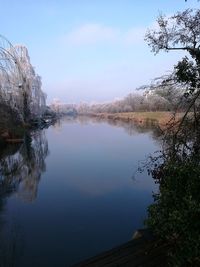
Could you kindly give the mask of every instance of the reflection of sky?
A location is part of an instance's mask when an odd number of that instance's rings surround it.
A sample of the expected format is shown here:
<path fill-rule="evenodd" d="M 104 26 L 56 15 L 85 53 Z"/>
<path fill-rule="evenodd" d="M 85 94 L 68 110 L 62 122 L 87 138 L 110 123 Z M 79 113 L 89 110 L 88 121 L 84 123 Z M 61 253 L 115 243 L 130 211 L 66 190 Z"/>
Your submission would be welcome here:
<path fill-rule="evenodd" d="M 142 227 L 146 214 L 146 208 L 152 200 L 152 191 L 155 186 L 150 178 L 145 173 L 137 176 L 136 181 L 132 178 L 140 160 L 144 159 L 145 155 L 157 149 L 149 134 L 141 133 L 137 135 L 130 136 L 121 128 L 112 126 L 106 123 L 90 123 L 84 124 L 71 122 L 62 124 L 59 132 L 51 126 L 46 132 L 50 153 L 46 160 L 46 172 L 42 174 L 38 189 L 37 199 L 30 204 L 22 201 L 14 195 L 8 199 L 5 212 L 7 221 L 17 223 L 23 229 L 24 249 L 23 255 L 16 265 L 21 267 L 44 266 L 69 266 L 79 261 L 130 240 L 135 230 Z"/>
<path fill-rule="evenodd" d="M 51 176 L 56 175 L 59 171 L 62 186 L 70 186 L 76 188 L 77 190 L 86 192 L 89 194 L 96 195 L 108 193 L 128 186 L 132 186 L 134 191 L 134 188 L 146 190 L 152 182 L 150 178 L 145 176 L 133 184 L 131 178 L 140 160 L 144 159 L 146 154 L 154 151 L 156 148 L 152 142 L 148 134 L 143 134 L 132 136 L 128 136 L 121 128 L 114 128 L 106 124 L 88 124 L 84 125 L 76 124 L 65 124 L 62 131 L 55 135 L 54 130 L 50 129 L 48 133 L 49 143 L 51 151 L 56 149 L 56 151 L 52 153 L 48 160 L 52 161 L 48 170 L 51 174 Z M 52 139 L 57 141 L 54 143 L 51 142 Z"/>

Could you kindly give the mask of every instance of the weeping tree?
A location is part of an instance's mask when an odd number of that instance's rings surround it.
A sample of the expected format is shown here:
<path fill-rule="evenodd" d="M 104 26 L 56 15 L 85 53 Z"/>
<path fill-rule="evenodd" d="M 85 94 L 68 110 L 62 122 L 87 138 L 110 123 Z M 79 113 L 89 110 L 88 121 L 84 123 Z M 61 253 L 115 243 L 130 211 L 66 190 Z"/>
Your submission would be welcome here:
<path fill-rule="evenodd" d="M 41 116 L 44 112 L 46 104 L 46 96 L 41 88 L 41 80 L 40 76 L 36 74 L 34 69 L 30 62 L 28 51 L 26 47 L 21 45 L 14 46 L 4 37 L 0 35 L 0 100 L 2 104 L 9 106 L 12 110 L 16 111 L 16 114 L 20 117 L 22 122 L 28 122 L 30 119 Z"/>
<path fill-rule="evenodd" d="M 163 144 L 161 154 L 150 159 L 149 170 L 155 180 L 159 185 L 159 192 L 154 195 L 154 203 L 149 207 L 147 223 L 161 239 L 170 244 L 172 249 L 169 253 L 171 266 L 200 266 L 200 197 L 199 193 L 200 187 L 200 25 L 200 10 L 195 10 L 187 9 L 186 11 L 180 12 L 168 18 L 164 16 L 160 15 L 157 20 L 157 28 L 147 32 L 146 36 L 146 40 L 154 53 L 156 54 L 161 51 L 167 52 L 180 50 L 188 53 L 176 65 L 170 75 L 160 80 L 158 84 L 160 88 L 167 85 L 172 90 L 178 87 L 182 92 L 182 97 L 176 106 L 184 106 L 183 110 L 184 112 L 180 119 L 173 119 L 164 133 Z"/>

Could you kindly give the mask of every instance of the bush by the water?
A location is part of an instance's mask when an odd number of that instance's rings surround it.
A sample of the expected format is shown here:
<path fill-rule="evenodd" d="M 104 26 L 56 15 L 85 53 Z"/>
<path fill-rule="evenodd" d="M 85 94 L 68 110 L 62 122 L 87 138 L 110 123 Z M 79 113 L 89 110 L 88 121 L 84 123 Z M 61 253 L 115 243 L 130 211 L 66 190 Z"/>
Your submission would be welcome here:
<path fill-rule="evenodd" d="M 169 251 L 171 266 L 177 266 L 181 267 L 186 266 L 200 266 L 200 187 L 200 169 L 199 162 L 200 161 L 185 157 L 184 159 L 176 161 L 171 161 L 163 163 L 152 170 L 153 178 L 159 183 L 160 187 L 159 193 L 154 195 L 154 203 L 149 207 L 147 225 L 152 228 L 159 237 L 170 244 L 171 249 Z"/>

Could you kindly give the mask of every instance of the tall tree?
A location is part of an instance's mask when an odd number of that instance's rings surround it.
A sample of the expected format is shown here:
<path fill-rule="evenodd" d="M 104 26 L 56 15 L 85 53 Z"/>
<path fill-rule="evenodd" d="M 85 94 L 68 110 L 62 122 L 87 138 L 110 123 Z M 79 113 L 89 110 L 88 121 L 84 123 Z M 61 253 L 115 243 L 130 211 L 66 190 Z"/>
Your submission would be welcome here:
<path fill-rule="evenodd" d="M 156 54 L 162 51 L 168 52 L 173 50 L 178 51 L 176 50 L 186 51 L 189 57 L 185 56 L 182 60 L 178 62 L 174 69 L 174 73 L 173 78 L 176 79 L 176 82 L 181 83 L 186 90 L 185 96 L 189 96 L 193 95 L 188 106 L 188 113 L 195 104 L 200 95 L 200 28 L 200 10 L 187 9 L 186 11 L 176 13 L 176 14 L 168 18 L 162 15 L 157 18 L 158 27 L 152 30 L 148 30 L 145 38 L 152 51 Z"/>
<path fill-rule="evenodd" d="M 160 238 L 165 240 L 172 248 L 170 252 L 172 262 L 170 266 L 175 266 L 179 267 L 186 266 L 200 266 L 200 238 L 200 226 L 199 215 L 200 199 L 199 195 L 200 181 L 200 78 L 200 10 L 196 10 L 187 9 L 186 11 L 180 12 L 169 18 L 160 15 L 158 19 L 158 28 L 147 31 L 146 39 L 153 52 L 157 53 L 162 50 L 168 52 L 172 50 L 179 50 L 186 51 L 189 57 L 185 57 L 176 65 L 172 74 L 161 82 L 161 85 L 168 83 L 171 90 L 174 84 L 185 92 L 184 95 L 187 102 L 186 110 L 181 120 L 174 124 L 171 124 L 163 139 L 163 144 L 161 152 L 158 158 L 151 158 L 149 170 L 155 180 L 159 185 L 159 192 L 154 195 L 154 203 L 148 208 L 148 224 Z"/>

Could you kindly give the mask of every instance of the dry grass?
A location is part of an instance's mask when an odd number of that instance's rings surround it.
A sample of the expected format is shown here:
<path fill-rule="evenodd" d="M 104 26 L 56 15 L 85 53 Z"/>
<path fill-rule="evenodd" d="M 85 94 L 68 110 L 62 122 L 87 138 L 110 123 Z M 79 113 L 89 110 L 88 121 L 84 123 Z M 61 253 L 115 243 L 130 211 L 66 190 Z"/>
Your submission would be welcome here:
<path fill-rule="evenodd" d="M 158 124 L 162 128 L 164 128 L 173 116 L 173 113 L 169 112 L 129 112 L 125 113 L 104 113 L 92 114 L 93 116 L 98 117 L 104 119 L 120 120 L 128 122 L 132 122 L 131 121 L 142 124 L 149 120 Z M 176 120 L 181 118 L 183 114 L 182 113 L 178 113 L 176 116 Z"/>

